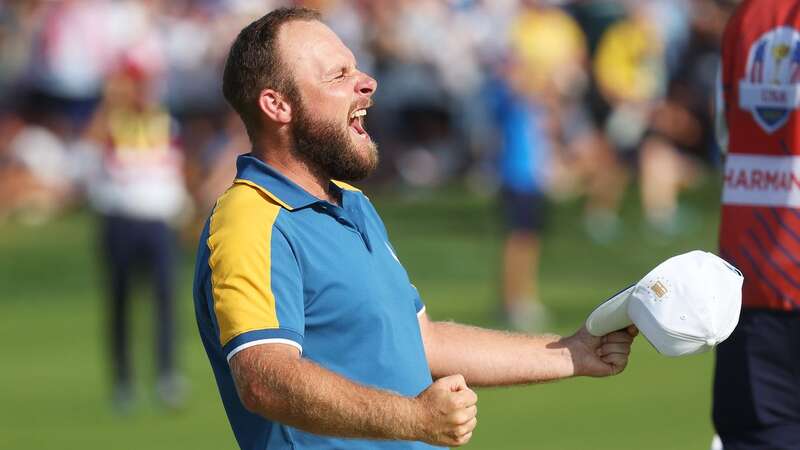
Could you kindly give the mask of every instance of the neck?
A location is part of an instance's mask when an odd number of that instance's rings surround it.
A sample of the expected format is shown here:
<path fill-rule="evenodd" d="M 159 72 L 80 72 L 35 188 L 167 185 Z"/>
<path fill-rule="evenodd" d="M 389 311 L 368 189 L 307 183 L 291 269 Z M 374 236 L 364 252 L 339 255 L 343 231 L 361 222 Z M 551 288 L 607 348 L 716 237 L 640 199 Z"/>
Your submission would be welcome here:
<path fill-rule="evenodd" d="M 265 162 L 312 195 L 320 199 L 338 205 L 338 198 L 330 189 L 330 178 L 298 157 L 289 145 L 275 145 L 253 144 L 252 155 Z"/>

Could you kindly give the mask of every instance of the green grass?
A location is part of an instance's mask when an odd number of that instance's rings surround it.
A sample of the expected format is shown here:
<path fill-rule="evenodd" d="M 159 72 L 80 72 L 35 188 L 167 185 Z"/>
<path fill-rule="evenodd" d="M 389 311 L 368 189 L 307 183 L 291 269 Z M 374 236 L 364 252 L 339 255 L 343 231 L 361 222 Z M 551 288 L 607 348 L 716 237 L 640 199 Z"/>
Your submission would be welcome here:
<path fill-rule="evenodd" d="M 136 293 L 134 326 L 138 405 L 131 417 L 115 417 L 109 405 L 103 322 L 104 303 L 100 291 L 102 279 L 94 242 L 95 223 L 87 213 L 75 213 L 44 226 L 32 228 L 6 224 L 0 227 L 0 284 L 3 298 L 0 331 L 3 341 L 0 369 L 0 449 L 231 449 L 235 447 L 194 322 L 191 298 L 192 248 L 183 254 L 179 286 L 181 364 L 191 383 L 191 397 L 184 412 L 172 413 L 159 409 L 153 398 L 151 311 L 148 290 L 143 286 Z M 712 433 L 709 416 L 712 361 L 710 354 L 671 360 L 658 354 L 642 339 L 637 340 L 628 369 L 620 376 L 604 379 L 574 379 L 550 384 L 479 391 L 479 426 L 468 449 L 707 449 Z M 372 196 L 387 225 L 394 244 L 434 319 L 449 319 L 486 326 L 494 325 L 501 229 L 492 203 L 456 187 L 422 195 L 403 195 L 387 191 Z M 580 205 L 574 201 L 554 208 L 542 253 L 541 296 L 556 317 L 551 331 L 567 334 L 578 327 L 597 302 L 638 278 L 664 257 L 695 248 L 716 249 L 718 179 L 686 196 L 695 218 L 691 231 L 669 242 L 651 237 L 639 224 L 640 211 L 632 194 L 626 203 L 624 235 L 611 246 L 595 246 L 581 232 Z"/>

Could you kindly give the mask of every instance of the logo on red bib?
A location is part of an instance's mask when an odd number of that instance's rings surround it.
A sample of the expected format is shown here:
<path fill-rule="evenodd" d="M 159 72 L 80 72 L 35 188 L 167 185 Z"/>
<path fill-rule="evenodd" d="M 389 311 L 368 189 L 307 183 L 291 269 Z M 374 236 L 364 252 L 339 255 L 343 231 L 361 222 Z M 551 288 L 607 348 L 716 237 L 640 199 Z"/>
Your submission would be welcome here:
<path fill-rule="evenodd" d="M 745 77 L 739 82 L 739 106 L 751 113 L 756 121 L 767 133 L 771 133 L 785 125 L 791 112 L 800 105 L 800 90 L 797 85 L 800 80 L 800 34 L 794 28 L 783 26 L 770 30 L 764 34 L 751 45 L 748 55 Z"/>

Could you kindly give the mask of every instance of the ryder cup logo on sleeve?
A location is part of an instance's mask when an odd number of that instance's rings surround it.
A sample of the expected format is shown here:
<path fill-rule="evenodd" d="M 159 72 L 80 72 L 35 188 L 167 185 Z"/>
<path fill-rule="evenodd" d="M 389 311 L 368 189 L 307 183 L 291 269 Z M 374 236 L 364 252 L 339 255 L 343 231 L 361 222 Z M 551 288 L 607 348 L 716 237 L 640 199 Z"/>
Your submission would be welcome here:
<path fill-rule="evenodd" d="M 743 277 L 740 271 L 714 254 L 702 251 L 692 251 L 668 259 L 657 266 L 635 284 L 617 294 L 596 308 L 587 319 L 586 328 L 592 335 L 599 336 L 635 324 L 650 343 L 662 354 L 669 356 L 680 356 L 705 352 L 724 340 L 732 333 L 738 322 L 741 306 L 741 291 Z"/>
<path fill-rule="evenodd" d="M 797 83 L 800 79 L 800 33 L 790 27 L 782 26 L 767 32 L 754 42 L 749 50 L 745 76 L 739 83 L 739 105 L 742 109 L 750 111 L 756 121 L 767 133 L 771 133 L 784 125 L 788 119 L 790 112 L 800 104 L 800 90 Z"/>

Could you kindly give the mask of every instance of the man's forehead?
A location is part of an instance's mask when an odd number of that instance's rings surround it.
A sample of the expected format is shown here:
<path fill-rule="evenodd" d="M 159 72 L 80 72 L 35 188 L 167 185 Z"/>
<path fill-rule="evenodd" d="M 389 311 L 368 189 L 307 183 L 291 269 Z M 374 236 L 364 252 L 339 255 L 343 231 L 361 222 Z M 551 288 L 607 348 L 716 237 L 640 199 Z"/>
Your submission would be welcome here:
<path fill-rule="evenodd" d="M 293 21 L 283 25 L 279 31 L 279 43 L 284 60 L 291 70 L 302 69 L 320 71 L 329 70 L 330 66 L 344 63 L 349 64 L 356 64 L 352 53 L 332 30 L 324 24 L 318 21 Z"/>

